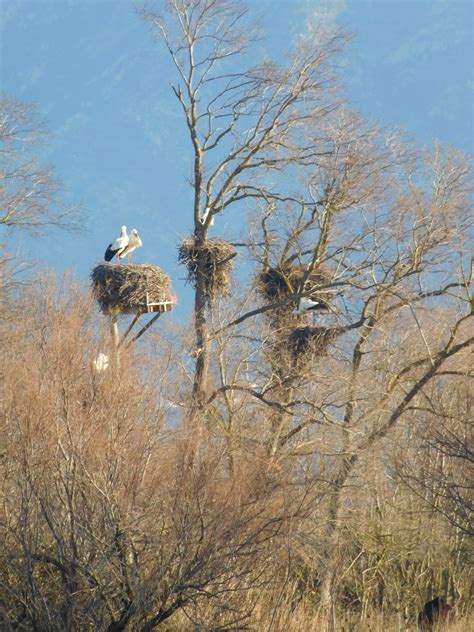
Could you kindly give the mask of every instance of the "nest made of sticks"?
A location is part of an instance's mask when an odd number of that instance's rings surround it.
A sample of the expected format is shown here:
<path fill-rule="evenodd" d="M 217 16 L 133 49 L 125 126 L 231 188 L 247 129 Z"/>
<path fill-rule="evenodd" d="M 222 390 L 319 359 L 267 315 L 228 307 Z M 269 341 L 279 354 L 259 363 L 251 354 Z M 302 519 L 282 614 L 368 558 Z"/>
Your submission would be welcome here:
<path fill-rule="evenodd" d="M 319 298 L 327 301 L 330 297 L 330 293 L 325 293 L 317 290 L 322 286 L 327 285 L 330 281 L 332 277 L 330 272 L 320 267 L 311 271 L 307 276 L 307 268 L 301 265 L 285 264 L 284 266 L 266 269 L 259 274 L 258 281 L 258 286 L 260 291 L 268 301 L 276 301 L 299 292 L 304 294 L 312 298 L 311 291 L 315 292 L 314 298 Z"/>
<path fill-rule="evenodd" d="M 233 265 L 233 260 L 236 255 L 235 247 L 223 240 L 215 239 L 210 239 L 205 241 L 202 247 L 197 246 L 195 237 L 187 237 L 181 243 L 178 250 L 178 261 L 186 267 L 188 274 L 188 281 L 196 288 L 200 253 L 204 256 L 205 291 L 208 298 L 213 299 L 217 297 L 225 296 L 229 293 L 231 280 L 231 276 Z"/>
<path fill-rule="evenodd" d="M 321 326 L 315 326 L 308 325 L 295 328 L 290 334 L 287 339 L 287 346 L 288 350 L 295 359 L 307 354 L 315 356 L 321 356 L 326 354 L 328 348 L 335 340 L 339 336 L 339 331 L 334 328 L 329 328 Z"/>
<path fill-rule="evenodd" d="M 330 303 L 331 293 L 318 289 L 331 282 L 332 276 L 330 272 L 320 267 L 310 272 L 306 279 L 307 271 L 304 265 L 286 264 L 281 267 L 270 267 L 260 272 L 257 281 L 258 290 L 265 300 L 271 303 L 283 302 L 280 305 L 265 313 L 274 330 L 286 331 L 295 329 L 300 321 L 300 317 L 292 313 L 298 302 L 298 298 L 301 294 L 314 300 L 318 299 Z"/>
<path fill-rule="evenodd" d="M 275 371 L 285 375 L 298 376 L 299 372 L 306 369 L 313 363 L 327 354 L 330 347 L 342 332 L 337 328 L 331 328 L 320 326 L 301 325 L 285 331 L 280 331 L 278 336 L 270 343 L 268 358 L 273 365 Z"/>
<path fill-rule="evenodd" d="M 141 312 L 147 302 L 156 303 L 170 300 L 171 282 L 167 274 L 157 267 L 149 264 L 99 264 L 92 270 L 91 277 L 93 293 L 99 304 L 101 311 L 106 314 L 134 313 Z"/>

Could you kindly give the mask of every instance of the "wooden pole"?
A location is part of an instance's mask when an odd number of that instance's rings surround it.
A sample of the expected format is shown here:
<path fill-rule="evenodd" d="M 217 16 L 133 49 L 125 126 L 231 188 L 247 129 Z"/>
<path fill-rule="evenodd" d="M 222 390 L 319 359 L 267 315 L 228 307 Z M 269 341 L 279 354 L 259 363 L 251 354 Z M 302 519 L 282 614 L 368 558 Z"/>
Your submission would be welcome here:
<path fill-rule="evenodd" d="M 127 337 L 130 333 L 134 326 L 137 322 L 141 316 L 142 314 L 139 313 L 135 315 L 130 324 L 119 343 L 119 347 L 123 345 Z"/>
<path fill-rule="evenodd" d="M 118 326 L 118 318 L 116 314 L 112 315 L 111 316 L 111 332 L 113 343 L 115 348 L 119 348 L 120 340 Z"/>
<path fill-rule="evenodd" d="M 127 346 L 128 347 L 130 346 L 140 338 L 152 325 L 162 314 L 162 312 L 159 312 L 143 327 L 142 328 L 135 337 L 130 340 Z"/>

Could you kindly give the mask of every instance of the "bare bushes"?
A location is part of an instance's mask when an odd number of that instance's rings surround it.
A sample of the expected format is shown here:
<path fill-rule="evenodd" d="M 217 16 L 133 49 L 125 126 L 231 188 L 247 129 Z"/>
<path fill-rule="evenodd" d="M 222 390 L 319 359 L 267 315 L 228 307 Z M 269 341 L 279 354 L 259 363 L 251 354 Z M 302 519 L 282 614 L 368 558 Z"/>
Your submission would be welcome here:
<path fill-rule="evenodd" d="M 5 378 L 2 393 L 2 424 L 7 435 L 1 465 L 4 506 L 5 542 L 0 555 L 8 606 L 5 613 L 5 629 L 82 630 L 152 630 L 180 610 L 199 624 L 212 612 L 213 620 L 205 623 L 241 626 L 251 614 L 252 604 L 242 607 L 242 597 L 250 590 L 272 582 L 272 568 L 281 543 L 299 510 L 293 494 L 286 492 L 283 480 L 266 460 L 246 453 L 235 459 L 234 475 L 229 473 L 227 456 L 218 439 L 166 425 L 156 380 L 144 381 L 132 353 L 123 355 L 121 366 L 97 374 L 92 361 L 97 350 L 87 298 L 51 295 L 38 299 L 35 316 L 18 323 L 18 345 L 2 354 L 0 369 Z"/>
<path fill-rule="evenodd" d="M 447 529 L 442 518 L 403 487 L 393 484 L 393 462 L 386 444 L 361 459 L 348 484 L 340 519 L 344 526 L 336 547 L 325 536 L 327 507 L 333 492 L 330 477 L 334 462 L 331 442 L 340 430 L 336 423 L 315 426 L 325 455 L 305 457 L 289 440 L 273 460 L 264 455 L 265 428 L 269 427 L 268 403 L 292 413 L 292 400 L 276 402 L 275 389 L 262 393 L 261 407 L 240 398 L 225 440 L 209 414 L 189 428 L 168 422 L 159 375 L 153 373 L 158 362 L 153 350 L 140 361 L 132 350 L 122 356 L 122 364 L 97 373 L 92 362 L 99 348 L 91 299 L 73 287 L 67 291 L 37 283 L 37 291 L 20 296 L 16 318 L 0 325 L 8 328 L 8 344 L 0 352 L 2 449 L 0 467 L 4 540 L 0 558 L 6 630 L 150 630 L 163 624 L 164 629 L 186 631 L 198 624 L 205 628 L 294 630 L 323 629 L 319 611 L 325 556 L 335 556 L 338 626 L 342 630 L 342 614 L 350 615 L 353 629 L 369 630 L 368 615 L 388 617 L 373 629 L 390 630 L 391 622 L 412 621 L 432 590 L 454 602 L 454 593 L 469 595 L 469 537 Z M 396 438 L 412 470 L 418 459 L 415 442 L 401 433 Z M 345 375 L 327 367 L 328 388 L 341 396 Z M 289 437 L 300 424 L 313 425 L 314 411 L 297 415 L 283 430 Z M 323 401 L 327 397 L 321 369 L 318 384 L 320 401 L 312 391 L 310 403 Z M 471 605 L 468 597 L 455 607 L 463 616 Z M 461 414 L 455 407 L 439 408 L 444 416 Z M 360 392 L 369 397 L 365 384 L 375 384 L 372 371 Z M 179 380 L 167 392 L 184 388 Z M 422 412 L 412 411 L 407 426 Z M 446 406 L 456 391 L 446 393 Z M 169 352 L 174 364 L 179 351 Z M 211 414 L 224 414 L 216 405 Z M 300 388 L 296 396 L 301 399 L 306 393 Z"/>

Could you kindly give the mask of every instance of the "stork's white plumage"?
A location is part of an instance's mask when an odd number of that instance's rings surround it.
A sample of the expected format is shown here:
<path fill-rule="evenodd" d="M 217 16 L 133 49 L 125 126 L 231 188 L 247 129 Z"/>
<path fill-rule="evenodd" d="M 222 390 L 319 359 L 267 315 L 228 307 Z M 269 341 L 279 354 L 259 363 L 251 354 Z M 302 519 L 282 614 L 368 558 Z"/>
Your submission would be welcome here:
<path fill-rule="evenodd" d="M 326 304 L 323 301 L 310 299 L 309 297 L 302 297 L 299 302 L 298 307 L 294 309 L 292 313 L 295 315 L 301 315 L 310 312 L 321 310 L 327 310 L 328 308 Z"/>
<path fill-rule="evenodd" d="M 124 249 L 119 255 L 119 258 L 122 259 L 128 255 L 130 261 L 131 259 L 131 253 L 137 248 L 142 247 L 142 242 L 140 238 L 136 229 L 132 229 L 127 245 Z"/>
<path fill-rule="evenodd" d="M 108 262 L 112 260 L 114 256 L 120 257 L 119 256 L 127 246 L 129 242 L 129 238 L 127 234 L 127 230 L 126 226 L 122 226 L 120 236 L 113 241 L 108 247 L 104 255 L 104 259 Z"/>
<path fill-rule="evenodd" d="M 209 216 L 210 210 L 209 208 L 206 208 L 200 220 L 203 225 L 206 223 Z M 208 225 L 209 227 L 214 225 L 214 214 L 212 214 L 211 218 Z"/>
<path fill-rule="evenodd" d="M 108 368 L 109 364 L 109 359 L 107 355 L 103 353 L 99 353 L 97 357 L 93 362 L 94 369 L 98 372 L 100 372 L 104 371 Z"/>

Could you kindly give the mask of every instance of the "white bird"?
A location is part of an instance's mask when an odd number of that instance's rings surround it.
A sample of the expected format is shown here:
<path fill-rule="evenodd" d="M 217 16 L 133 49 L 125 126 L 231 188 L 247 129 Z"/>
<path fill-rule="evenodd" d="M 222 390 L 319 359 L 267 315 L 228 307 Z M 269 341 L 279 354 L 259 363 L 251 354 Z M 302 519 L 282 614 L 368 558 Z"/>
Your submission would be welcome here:
<path fill-rule="evenodd" d="M 294 309 L 292 313 L 297 316 L 310 312 L 314 312 L 320 310 L 327 310 L 328 306 L 321 300 L 313 300 L 308 297 L 302 297 L 299 302 L 298 307 Z"/>
<path fill-rule="evenodd" d="M 142 247 L 142 242 L 140 238 L 136 229 L 132 229 L 128 242 L 127 246 L 123 249 L 119 255 L 119 259 L 123 259 L 127 254 L 131 262 L 131 253 L 137 248 Z"/>
<path fill-rule="evenodd" d="M 107 355 L 103 353 L 99 353 L 97 357 L 93 362 L 94 367 L 97 372 L 101 372 L 106 370 L 108 368 L 109 364 L 109 360 Z"/>
<path fill-rule="evenodd" d="M 120 236 L 113 241 L 108 247 L 104 255 L 104 259 L 108 262 L 112 260 L 114 256 L 120 257 L 119 256 L 127 246 L 129 242 L 129 238 L 127 234 L 127 230 L 126 226 L 122 226 Z"/>
<path fill-rule="evenodd" d="M 201 218 L 201 223 L 203 226 L 206 222 L 208 218 L 210 212 L 210 208 L 206 208 Z M 211 218 L 208 225 L 209 227 L 214 225 L 214 213 L 211 217 Z"/>

